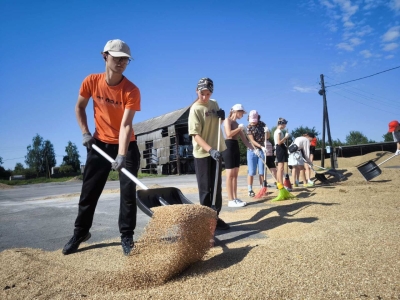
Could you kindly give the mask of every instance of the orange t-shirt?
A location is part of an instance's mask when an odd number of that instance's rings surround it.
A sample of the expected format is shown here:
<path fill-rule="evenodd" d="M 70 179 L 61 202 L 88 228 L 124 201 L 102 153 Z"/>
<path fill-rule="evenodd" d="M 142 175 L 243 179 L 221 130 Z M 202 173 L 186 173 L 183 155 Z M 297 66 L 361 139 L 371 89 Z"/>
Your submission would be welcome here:
<path fill-rule="evenodd" d="M 104 143 L 115 144 L 119 144 L 119 135 L 120 127 L 123 115 L 125 109 L 140 111 L 140 103 L 141 99 L 139 89 L 125 77 L 123 79 L 117 86 L 109 86 L 106 82 L 105 77 L 105 73 L 101 74 L 92 74 L 86 77 L 82 83 L 79 93 L 83 97 L 87 99 L 92 97 L 93 101 L 95 126 L 95 132 L 93 136 Z M 133 131 L 130 141 L 136 141 L 135 136 Z"/>
<path fill-rule="evenodd" d="M 310 145 L 311 146 L 312 146 L 316 147 L 317 143 L 317 138 L 315 137 L 311 140 Z"/>

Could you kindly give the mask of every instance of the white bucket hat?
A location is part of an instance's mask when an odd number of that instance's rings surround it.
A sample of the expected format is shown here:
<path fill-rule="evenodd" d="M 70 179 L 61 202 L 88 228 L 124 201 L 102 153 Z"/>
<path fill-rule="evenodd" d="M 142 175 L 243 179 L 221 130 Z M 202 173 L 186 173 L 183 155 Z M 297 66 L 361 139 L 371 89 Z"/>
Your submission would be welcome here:
<path fill-rule="evenodd" d="M 247 113 L 244 108 L 241 104 L 236 104 L 230 109 L 233 111 L 240 111 L 240 110 L 244 111 L 244 115 L 245 114 Z"/>

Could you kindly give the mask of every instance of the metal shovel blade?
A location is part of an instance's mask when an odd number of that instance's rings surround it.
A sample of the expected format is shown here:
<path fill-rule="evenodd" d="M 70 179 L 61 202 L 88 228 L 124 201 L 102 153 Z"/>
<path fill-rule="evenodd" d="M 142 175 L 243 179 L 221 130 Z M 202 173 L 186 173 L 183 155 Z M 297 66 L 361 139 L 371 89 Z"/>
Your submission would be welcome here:
<path fill-rule="evenodd" d="M 381 169 L 379 167 L 374 161 L 371 160 L 367 162 L 362 164 L 357 167 L 358 170 L 365 179 L 367 181 L 369 181 L 374 178 L 378 176 L 382 173 Z"/>

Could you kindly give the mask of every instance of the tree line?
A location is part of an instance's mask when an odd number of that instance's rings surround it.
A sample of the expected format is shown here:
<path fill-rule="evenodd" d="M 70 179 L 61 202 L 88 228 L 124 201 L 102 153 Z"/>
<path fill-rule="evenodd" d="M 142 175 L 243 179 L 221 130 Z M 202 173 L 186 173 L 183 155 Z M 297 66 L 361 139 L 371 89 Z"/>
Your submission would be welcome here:
<path fill-rule="evenodd" d="M 26 169 L 22 163 L 17 162 L 13 170 L 6 170 L 2 167 L 3 161 L 2 157 L 0 157 L 0 178 L 7 179 L 13 175 L 24 175 L 28 178 L 41 177 L 51 178 L 51 169 L 56 166 L 56 157 L 53 144 L 49 140 L 45 140 L 38 134 L 32 138 L 32 144 L 27 146 L 27 153 L 25 157 L 25 163 L 27 167 Z M 61 165 L 56 170 L 62 174 L 80 173 L 80 156 L 76 145 L 69 140 L 65 150 L 66 154 L 63 158 Z"/>
<path fill-rule="evenodd" d="M 3 159 L 0 155 L 0 178 L 6 179 L 13 175 L 24 175 L 27 177 L 51 177 L 51 169 L 56 166 L 56 159 L 53 145 L 49 140 L 45 140 L 38 134 L 32 138 L 32 144 L 27 146 L 27 153 L 25 159 L 26 169 L 21 162 L 17 162 L 13 170 L 6 170 L 2 167 Z M 80 173 L 80 157 L 76 145 L 69 140 L 65 150 L 66 154 L 63 158 L 63 160 L 57 171 L 63 174 Z M 356 145 L 361 144 L 376 143 L 376 141 L 369 139 L 359 131 L 350 131 L 343 142 L 338 139 L 332 141 L 334 147 L 349 145 Z M 300 126 L 290 132 L 291 136 L 289 140 L 290 144 L 295 137 L 299 137 L 306 133 L 311 132 L 317 137 L 321 134 L 313 126 L 312 128 Z M 239 138 L 240 155 L 241 159 L 241 164 L 247 164 L 246 147 Z M 382 137 L 384 142 L 393 142 L 392 133 L 385 133 Z M 272 127 L 270 141 L 273 145 L 273 134 L 277 127 Z M 321 147 L 322 141 L 318 139 L 316 148 Z"/>

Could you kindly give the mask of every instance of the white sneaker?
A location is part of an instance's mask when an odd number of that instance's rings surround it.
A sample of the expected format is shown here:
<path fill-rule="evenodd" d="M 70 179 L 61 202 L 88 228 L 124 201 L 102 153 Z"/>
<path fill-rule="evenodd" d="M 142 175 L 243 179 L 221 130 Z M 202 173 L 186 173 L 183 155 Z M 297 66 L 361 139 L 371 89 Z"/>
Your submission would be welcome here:
<path fill-rule="evenodd" d="M 246 205 L 242 202 L 240 202 L 236 199 L 232 200 L 231 199 L 228 203 L 228 207 L 242 207 Z"/>
<path fill-rule="evenodd" d="M 238 198 L 236 199 L 235 200 L 241 203 L 244 203 L 244 205 L 247 205 L 247 202 L 241 200 L 241 199 Z"/>

